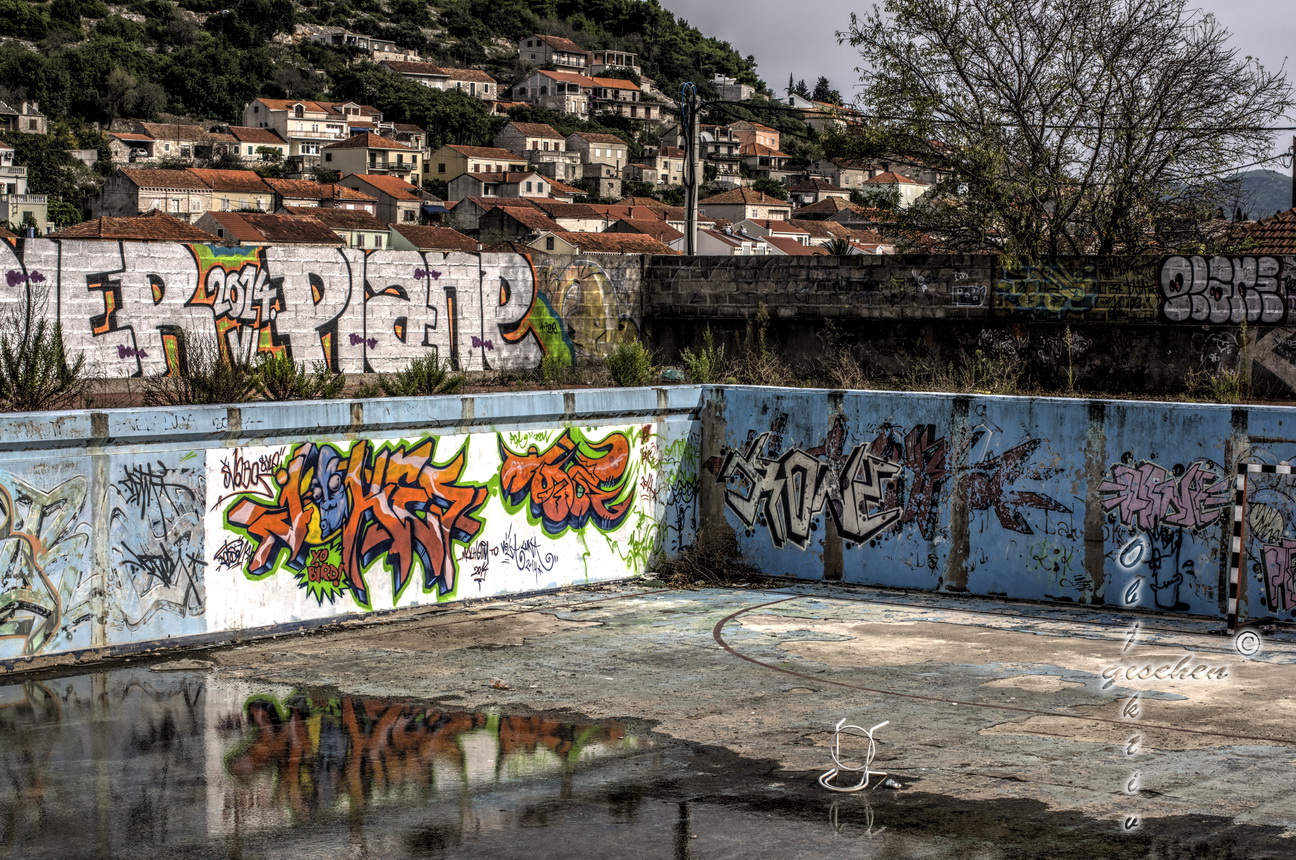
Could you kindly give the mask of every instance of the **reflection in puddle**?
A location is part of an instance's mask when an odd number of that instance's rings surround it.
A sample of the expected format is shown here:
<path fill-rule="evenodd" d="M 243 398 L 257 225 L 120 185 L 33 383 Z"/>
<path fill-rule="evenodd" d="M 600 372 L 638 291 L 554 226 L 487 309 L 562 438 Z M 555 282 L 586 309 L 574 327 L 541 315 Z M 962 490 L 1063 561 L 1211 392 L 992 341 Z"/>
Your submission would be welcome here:
<path fill-rule="evenodd" d="M 434 820 L 435 841 L 455 845 L 466 830 L 507 829 L 534 813 L 534 804 L 560 801 L 578 770 L 649 747 L 646 740 L 627 734 L 622 724 L 582 724 L 543 717 L 449 710 L 444 707 L 255 686 L 206 675 L 125 670 L 0 687 L 0 777 L 8 790 L 0 792 L 0 857 L 157 856 L 161 847 L 178 856 L 252 856 L 260 845 L 306 840 L 314 844 L 360 843 L 373 850 L 420 817 Z M 345 838 L 328 830 L 336 824 Z"/>
<path fill-rule="evenodd" d="M 298 694 L 282 699 L 259 694 L 248 699 L 239 715 L 222 723 L 223 730 L 240 737 L 224 760 L 226 773 L 233 777 L 231 806 L 240 812 L 278 810 L 290 813 L 294 822 L 304 823 L 326 809 L 346 809 L 403 798 L 458 792 L 560 772 L 619 751 L 637 749 L 642 742 L 626 735 L 621 725 L 578 725 L 541 717 L 449 711 L 433 707 L 350 697 L 314 697 Z"/>

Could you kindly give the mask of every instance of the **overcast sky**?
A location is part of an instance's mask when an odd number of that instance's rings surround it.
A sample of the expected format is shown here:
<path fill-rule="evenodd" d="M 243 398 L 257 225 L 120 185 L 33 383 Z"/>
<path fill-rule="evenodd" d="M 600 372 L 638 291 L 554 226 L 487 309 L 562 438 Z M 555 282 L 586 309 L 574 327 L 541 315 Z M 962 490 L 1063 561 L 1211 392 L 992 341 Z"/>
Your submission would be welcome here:
<path fill-rule="evenodd" d="M 742 56 L 755 55 L 758 74 L 777 95 L 783 95 L 790 73 L 813 87 L 817 78 L 824 75 L 849 103 L 856 95 L 858 54 L 848 45 L 837 45 L 835 31 L 847 29 L 851 12 L 863 13 L 874 4 L 855 0 L 742 0 L 736 4 L 711 0 L 660 0 L 662 6 L 708 35 L 729 42 Z M 1229 31 L 1241 54 L 1254 56 L 1268 69 L 1276 70 L 1285 64 L 1288 77 L 1296 83 L 1296 64 L 1287 58 L 1296 52 L 1296 4 L 1291 0 L 1188 0 L 1188 6 L 1211 12 Z M 1291 133 L 1279 136 L 1283 151 L 1291 145 Z"/>

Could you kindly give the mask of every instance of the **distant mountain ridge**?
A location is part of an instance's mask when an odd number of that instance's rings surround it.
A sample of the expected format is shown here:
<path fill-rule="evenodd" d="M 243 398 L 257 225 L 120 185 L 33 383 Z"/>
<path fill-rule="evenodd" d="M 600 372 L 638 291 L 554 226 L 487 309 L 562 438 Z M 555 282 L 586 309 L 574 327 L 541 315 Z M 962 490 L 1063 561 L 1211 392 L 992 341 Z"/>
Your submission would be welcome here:
<path fill-rule="evenodd" d="M 1292 208 L 1292 180 L 1291 176 L 1272 170 L 1254 170 L 1241 173 L 1236 177 L 1240 182 L 1239 192 L 1235 207 L 1240 209 L 1245 220 L 1258 220 Z M 1225 216 L 1232 217 L 1235 213 L 1229 212 Z"/>

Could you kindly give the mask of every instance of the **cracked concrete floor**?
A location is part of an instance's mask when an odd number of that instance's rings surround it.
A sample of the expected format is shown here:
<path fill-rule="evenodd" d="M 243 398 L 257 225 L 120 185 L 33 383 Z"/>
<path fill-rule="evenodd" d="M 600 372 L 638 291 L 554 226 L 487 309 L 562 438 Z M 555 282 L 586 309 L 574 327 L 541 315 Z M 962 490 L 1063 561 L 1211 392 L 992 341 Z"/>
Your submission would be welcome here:
<path fill-rule="evenodd" d="M 908 828 L 935 839 L 978 837 L 984 849 L 1016 839 L 1018 851 L 983 856 L 1072 856 L 1040 847 L 1041 833 L 1060 839 L 1083 832 L 1090 841 L 1082 856 L 1232 856 L 1296 856 L 1296 800 L 1292 793 L 1296 748 L 1296 709 L 1289 694 L 1296 679 L 1296 635 L 1275 633 L 1253 659 L 1240 656 L 1214 623 L 795 583 L 781 589 L 653 590 L 629 584 L 444 608 L 409 620 L 251 644 L 213 653 L 221 676 L 406 700 L 454 701 L 457 706 L 506 712 L 575 713 L 594 720 L 643 720 L 661 735 L 737 758 L 727 791 L 758 796 L 761 786 L 777 785 L 782 803 L 819 809 L 866 808 L 900 837 Z M 865 727 L 887 720 L 875 762 L 903 787 L 835 796 L 814 783 L 829 765 L 833 727 L 841 720 Z"/>

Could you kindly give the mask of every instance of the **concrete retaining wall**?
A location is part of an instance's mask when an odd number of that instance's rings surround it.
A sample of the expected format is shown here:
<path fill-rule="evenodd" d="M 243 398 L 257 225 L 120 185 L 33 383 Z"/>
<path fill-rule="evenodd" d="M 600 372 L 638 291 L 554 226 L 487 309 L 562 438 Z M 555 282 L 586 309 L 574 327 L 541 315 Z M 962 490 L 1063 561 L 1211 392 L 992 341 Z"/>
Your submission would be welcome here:
<path fill-rule="evenodd" d="M 1296 620 L 1296 481 L 1286 464 L 1296 461 L 1296 414 L 1289 409 L 1186 404 L 742 388 L 722 388 L 709 394 L 703 458 L 702 528 L 733 528 L 744 558 L 762 570 L 802 578 L 1226 617 L 1235 518 L 1245 524 L 1240 598 L 1242 617 Z M 1239 467 L 1246 495 L 1241 512 L 1234 504 Z"/>
<path fill-rule="evenodd" d="M 693 542 L 696 517 L 699 388 L 592 390 L 455 397 L 0 416 L 0 665 L 7 669 L 79 654 L 102 655 L 210 642 L 407 607 L 631 577 Z"/>

